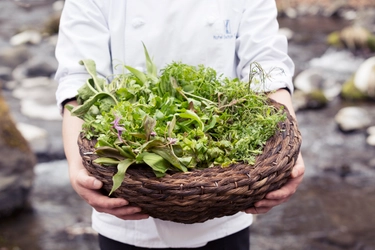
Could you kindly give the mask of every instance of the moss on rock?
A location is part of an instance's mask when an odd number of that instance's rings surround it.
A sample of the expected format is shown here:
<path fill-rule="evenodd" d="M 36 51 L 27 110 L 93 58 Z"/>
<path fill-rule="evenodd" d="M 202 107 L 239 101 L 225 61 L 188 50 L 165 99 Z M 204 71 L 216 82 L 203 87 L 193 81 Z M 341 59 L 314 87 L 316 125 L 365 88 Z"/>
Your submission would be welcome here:
<path fill-rule="evenodd" d="M 344 83 L 341 91 L 341 95 L 343 99 L 348 100 L 364 100 L 368 97 L 357 88 L 356 87 L 354 83 L 354 76 L 352 77 Z"/>

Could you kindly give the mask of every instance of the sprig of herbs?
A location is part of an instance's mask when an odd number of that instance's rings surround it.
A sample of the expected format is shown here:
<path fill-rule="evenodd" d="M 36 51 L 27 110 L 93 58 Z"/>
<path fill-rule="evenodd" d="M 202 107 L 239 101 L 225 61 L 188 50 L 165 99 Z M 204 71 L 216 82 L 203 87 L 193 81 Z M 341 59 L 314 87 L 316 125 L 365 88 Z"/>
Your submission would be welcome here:
<path fill-rule="evenodd" d="M 225 167 L 237 162 L 253 164 L 256 156 L 262 153 L 263 146 L 276 131 L 278 123 L 286 118 L 284 112 L 268 104 L 266 94 L 254 92 L 247 83 L 219 76 L 214 69 L 202 65 L 193 66 L 177 62 L 170 63 L 158 73 L 145 47 L 147 72 L 143 73 L 129 66 L 124 67 L 130 72 L 117 75 L 110 83 L 96 75 L 95 63 L 91 60 L 81 61 L 91 77 L 79 91 L 77 98 L 79 106 L 75 107 L 70 106 L 71 113 L 84 120 L 83 131 L 88 139 L 97 138 L 95 153 L 100 156 L 95 162 L 104 165 L 117 165 L 118 170 L 113 179 L 113 186 L 111 193 L 121 185 L 128 167 L 134 164 L 146 164 L 152 168 L 156 176 L 161 177 L 168 171 L 180 171 L 184 172 L 194 169 L 206 168 L 219 165 Z M 256 72 L 263 74 L 257 79 L 265 80 L 266 76 L 259 64 L 255 63 Z"/>

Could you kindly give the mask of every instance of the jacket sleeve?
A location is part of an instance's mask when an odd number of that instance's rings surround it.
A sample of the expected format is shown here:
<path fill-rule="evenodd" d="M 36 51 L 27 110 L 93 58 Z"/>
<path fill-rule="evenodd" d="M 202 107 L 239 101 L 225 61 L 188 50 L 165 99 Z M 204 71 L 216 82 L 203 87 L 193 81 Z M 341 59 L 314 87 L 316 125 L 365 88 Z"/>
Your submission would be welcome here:
<path fill-rule="evenodd" d="M 102 12 L 101 8 L 95 0 L 80 1 L 74 0 L 66 0 L 60 21 L 60 25 L 58 39 L 55 52 L 58 63 L 58 68 L 55 77 L 58 83 L 58 87 L 56 93 L 56 97 L 57 103 L 62 111 L 62 101 L 75 97 L 80 86 L 85 83 L 89 76 L 83 66 L 79 64 L 79 61 L 85 59 L 93 59 L 96 63 L 98 74 L 104 77 L 112 74 L 111 56 L 109 47 L 110 39 L 107 23 L 105 17 Z"/>
<path fill-rule="evenodd" d="M 270 91 L 282 88 L 287 88 L 291 94 L 294 90 L 292 79 L 294 72 L 294 64 L 287 52 L 287 38 L 279 34 L 279 25 L 277 19 L 277 10 L 275 0 L 247 0 L 242 19 L 239 28 L 236 43 L 236 48 L 238 60 L 237 74 L 243 81 L 249 81 L 250 67 L 251 63 L 255 62 L 259 63 L 268 77 L 266 79 L 265 84 L 258 85 L 254 84 L 252 86 L 253 89 L 261 91 Z M 253 66 L 252 70 L 257 70 Z"/>

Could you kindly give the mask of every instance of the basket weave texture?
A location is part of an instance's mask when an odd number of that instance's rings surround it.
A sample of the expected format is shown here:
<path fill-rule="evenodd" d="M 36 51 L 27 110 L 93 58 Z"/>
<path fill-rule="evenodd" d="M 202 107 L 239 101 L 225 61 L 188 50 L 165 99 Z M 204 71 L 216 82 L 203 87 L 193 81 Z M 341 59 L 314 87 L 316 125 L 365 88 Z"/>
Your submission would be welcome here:
<path fill-rule="evenodd" d="M 161 178 L 157 178 L 149 167 L 142 165 L 131 166 L 127 171 L 125 178 L 120 188 L 113 192 L 112 196 L 124 198 L 132 205 L 140 207 L 144 213 L 158 219 L 188 224 L 203 222 L 215 218 L 231 215 L 251 207 L 258 201 L 262 199 L 271 191 L 278 189 L 286 183 L 297 158 L 301 144 L 301 136 L 295 120 L 285 108 L 287 120 L 278 124 L 279 128 L 276 134 L 267 141 L 262 154 L 257 157 L 254 165 L 239 163 L 224 168 L 220 166 L 187 172 L 170 173 Z M 78 140 L 78 144 L 84 165 L 90 174 L 103 182 L 103 192 L 108 195 L 112 187 L 112 177 L 117 171 L 116 167 L 102 166 L 93 162 L 98 156 L 94 153 L 96 140 L 88 140 L 81 134 Z M 272 102 L 279 109 L 280 104 Z"/>

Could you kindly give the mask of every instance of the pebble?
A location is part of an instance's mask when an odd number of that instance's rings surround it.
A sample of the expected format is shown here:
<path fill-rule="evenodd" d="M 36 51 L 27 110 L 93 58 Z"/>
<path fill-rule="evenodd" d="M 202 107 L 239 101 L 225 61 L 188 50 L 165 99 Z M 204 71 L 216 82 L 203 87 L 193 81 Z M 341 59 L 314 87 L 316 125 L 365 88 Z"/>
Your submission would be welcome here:
<path fill-rule="evenodd" d="M 367 137 L 366 141 L 368 145 L 373 146 L 375 146 L 375 126 L 372 126 L 368 127 L 366 131 L 368 136 Z M 374 165 L 375 163 L 375 158 L 374 160 Z"/>
<path fill-rule="evenodd" d="M 17 46 L 25 44 L 34 44 L 32 45 L 40 44 L 42 40 L 42 36 L 39 31 L 33 30 L 27 30 L 13 36 L 10 40 L 10 45 L 15 46 Z"/>
<path fill-rule="evenodd" d="M 368 127 L 371 123 L 371 119 L 370 119 L 369 115 L 365 109 L 358 107 L 346 107 L 344 108 L 343 108 L 336 114 L 335 119 L 341 130 L 347 132 L 351 131 L 358 130 Z"/>
<path fill-rule="evenodd" d="M 354 80 L 354 84 L 361 92 L 366 94 L 371 97 L 375 98 L 375 57 L 371 57 L 361 64 L 358 69 L 355 75 Z"/>
<path fill-rule="evenodd" d="M 368 130 L 366 130 L 368 135 L 375 135 L 375 126 L 371 126 L 366 129 Z"/>
<path fill-rule="evenodd" d="M 38 153 L 42 153 L 47 151 L 48 149 L 48 135 L 47 137 L 48 132 L 44 129 L 28 124 L 24 123 L 23 123 L 17 123 L 16 125 L 18 130 L 20 131 L 23 136 L 28 142 L 33 152 Z"/>
<path fill-rule="evenodd" d="M 39 119 L 47 121 L 51 121 L 62 120 L 62 118 L 59 110 L 56 104 L 52 105 L 44 105 L 29 99 L 23 99 L 25 100 L 21 100 L 21 112 L 27 116 L 34 119 Z"/>
<path fill-rule="evenodd" d="M 367 144 L 371 146 L 375 146 L 375 135 L 371 135 L 369 136 L 368 136 L 366 140 Z"/>

